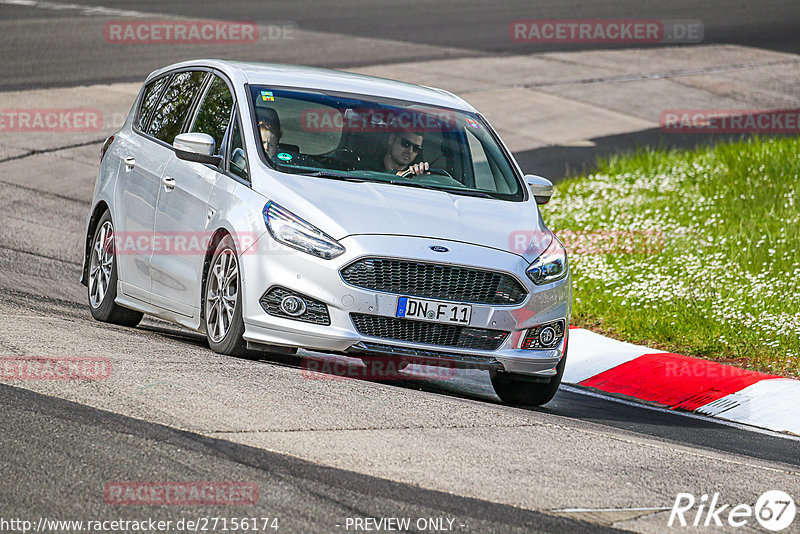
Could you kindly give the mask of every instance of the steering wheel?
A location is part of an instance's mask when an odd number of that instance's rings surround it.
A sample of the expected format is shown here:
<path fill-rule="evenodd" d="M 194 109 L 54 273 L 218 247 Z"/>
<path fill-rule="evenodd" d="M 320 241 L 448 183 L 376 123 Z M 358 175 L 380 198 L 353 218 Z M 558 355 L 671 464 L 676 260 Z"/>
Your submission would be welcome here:
<path fill-rule="evenodd" d="M 455 180 L 446 170 L 439 168 L 430 167 L 427 171 L 427 173 L 423 173 L 417 176 L 421 176 L 425 174 L 434 174 L 443 175 L 451 179 L 451 180 Z M 399 175 L 402 177 L 409 177 L 415 175 L 411 172 L 411 168 Z"/>

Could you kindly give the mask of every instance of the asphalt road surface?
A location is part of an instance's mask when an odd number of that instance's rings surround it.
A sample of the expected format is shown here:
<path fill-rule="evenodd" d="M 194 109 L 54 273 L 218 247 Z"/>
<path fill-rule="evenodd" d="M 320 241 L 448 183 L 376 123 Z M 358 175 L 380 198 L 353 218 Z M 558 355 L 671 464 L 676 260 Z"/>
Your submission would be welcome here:
<path fill-rule="evenodd" d="M 767 489 L 800 490 L 799 440 L 594 396 L 567 386 L 543 409 L 524 409 L 500 405 L 486 376 L 477 371 L 438 380 L 410 375 L 403 381 L 381 382 L 308 376 L 302 359 L 267 355 L 255 360 L 228 358 L 210 352 L 201 336 L 150 318 L 134 329 L 96 323 L 85 306 L 85 288 L 78 284 L 81 235 L 94 176 L 84 170 L 99 148 L 94 143 L 82 147 L 31 155 L 0 165 L 0 349 L 5 356 L 103 356 L 113 361 L 113 373 L 102 381 L 8 381 L 0 389 L 4 410 L 0 446 L 2 517 L 86 520 L 207 517 L 278 516 L 286 531 L 337 532 L 351 518 L 377 517 L 448 518 L 463 532 L 586 532 L 612 525 L 641 532 L 662 532 L 676 494 L 720 492 L 727 502 L 752 502 Z M 259 503 L 248 508 L 120 506 L 103 502 L 103 486 L 116 481 L 248 481 L 260 487 Z M 321 361 L 339 357 L 306 352 L 303 357 Z"/>
<path fill-rule="evenodd" d="M 733 0 L 659 2 L 631 0 L 602 0 L 589 2 L 529 1 L 492 2 L 452 0 L 437 0 L 426 2 L 399 2 L 395 0 L 346 2 L 289 0 L 254 2 L 248 0 L 208 1 L 181 0 L 176 2 L 109 0 L 83 0 L 69 3 L 32 0 L 1 0 L 0 5 L 0 48 L 6 52 L 0 65 L 0 89 L 10 89 L 139 80 L 160 66 L 184 59 L 203 57 L 235 58 L 330 67 L 341 67 L 415 60 L 633 46 L 629 44 L 570 44 L 516 43 L 509 40 L 509 24 L 516 19 L 598 19 L 695 20 L 703 24 L 703 44 L 733 43 L 795 53 L 800 52 L 800 4 L 793 0 L 767 0 L 760 2 Z M 152 20 L 173 17 L 253 21 L 263 26 L 291 24 L 299 30 L 288 39 L 270 38 L 265 30 L 259 43 L 240 45 L 138 45 L 110 44 L 104 40 L 104 22 L 128 18 L 133 15 Z M 91 9 L 105 7 L 105 13 Z"/>
<path fill-rule="evenodd" d="M 773 488 L 800 495 L 800 440 L 623 402 L 564 386 L 550 404 L 537 410 L 499 405 L 486 376 L 476 372 L 439 380 L 414 376 L 393 383 L 308 377 L 302 359 L 272 356 L 251 360 L 220 357 L 209 350 L 201 336 L 149 318 L 134 330 L 95 323 L 86 307 L 85 289 L 78 284 L 83 226 L 96 170 L 98 142 L 83 142 L 72 148 L 55 147 L 44 153 L 13 153 L 0 164 L 0 352 L 4 356 L 104 356 L 114 362 L 110 379 L 96 382 L 4 381 L 0 388 L 3 415 L 0 432 L 0 518 L 81 520 L 212 517 L 278 517 L 283 532 L 344 532 L 349 517 L 452 518 L 455 532 L 600 532 L 615 527 L 643 532 L 663 532 L 677 493 L 720 493 L 726 503 L 753 503 L 760 494 Z M 154 68 L 183 58 L 209 55 L 336 66 L 389 63 L 424 58 L 529 53 L 535 48 L 508 42 L 508 21 L 520 18 L 662 18 L 703 20 L 707 42 L 729 42 L 799 52 L 800 8 L 796 2 L 713 2 L 697 7 L 692 3 L 593 2 L 589 4 L 428 2 L 425 6 L 399 2 L 319 3 L 303 2 L 84 2 L 61 9 L 53 2 L 0 0 L 0 44 L 6 52 L 0 65 L 0 89 L 47 87 L 140 79 Z M 90 11 L 96 5 L 148 14 L 296 23 L 300 37 L 288 43 L 264 43 L 247 48 L 112 46 L 101 40 L 104 21 L 126 14 Z M 259 486 L 259 502 L 249 507 L 177 506 L 114 506 L 103 501 L 105 484 L 116 481 L 249 481 Z M 303 357 L 325 362 L 333 356 L 307 353 Z"/>
<path fill-rule="evenodd" d="M 171 520 L 242 516 L 264 518 L 271 529 L 276 519 L 279 532 L 326 532 L 344 529 L 348 517 L 401 517 L 450 519 L 454 529 L 463 532 L 505 533 L 582 531 L 588 533 L 617 532 L 613 529 L 584 522 L 428 490 L 341 470 L 332 469 L 299 459 L 120 416 L 70 402 L 0 385 L 0 401 L 3 406 L 3 431 L 0 438 L 4 484 L 0 488 L 0 501 L 4 518 L 16 517 L 37 524 L 40 518 L 56 521 Z M 113 506 L 106 503 L 102 489 L 108 481 L 143 480 L 230 480 L 254 482 L 259 488 L 257 505 L 248 507 L 223 505 L 193 506 L 176 509 L 168 507 Z"/>

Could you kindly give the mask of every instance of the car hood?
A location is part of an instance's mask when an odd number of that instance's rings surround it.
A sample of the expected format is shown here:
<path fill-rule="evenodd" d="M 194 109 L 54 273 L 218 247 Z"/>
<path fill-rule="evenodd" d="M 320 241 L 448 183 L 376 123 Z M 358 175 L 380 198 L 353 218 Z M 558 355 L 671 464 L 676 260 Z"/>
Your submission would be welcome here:
<path fill-rule="evenodd" d="M 471 243 L 514 253 L 532 261 L 549 244 L 549 232 L 543 225 L 535 201 L 513 202 L 451 194 L 446 192 L 374 182 L 349 182 L 331 179 L 282 174 L 275 177 L 277 184 L 269 198 L 338 240 L 351 235 L 373 234 L 415 236 Z"/>

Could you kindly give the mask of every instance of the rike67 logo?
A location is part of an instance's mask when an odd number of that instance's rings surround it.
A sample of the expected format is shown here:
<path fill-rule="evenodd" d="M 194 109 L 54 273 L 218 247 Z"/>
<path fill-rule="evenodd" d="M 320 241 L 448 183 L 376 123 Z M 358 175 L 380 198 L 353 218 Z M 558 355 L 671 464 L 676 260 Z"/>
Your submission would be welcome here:
<path fill-rule="evenodd" d="M 690 493 L 679 493 L 672 508 L 668 522 L 668 527 L 744 527 L 748 525 L 752 528 L 752 519 L 755 518 L 762 528 L 778 533 L 793 524 L 796 513 L 796 506 L 791 496 L 781 490 L 772 490 L 766 492 L 759 497 L 753 507 L 748 504 L 740 504 L 734 505 L 720 503 L 720 493 L 715 493 L 710 497 L 705 493 L 698 499 Z"/>

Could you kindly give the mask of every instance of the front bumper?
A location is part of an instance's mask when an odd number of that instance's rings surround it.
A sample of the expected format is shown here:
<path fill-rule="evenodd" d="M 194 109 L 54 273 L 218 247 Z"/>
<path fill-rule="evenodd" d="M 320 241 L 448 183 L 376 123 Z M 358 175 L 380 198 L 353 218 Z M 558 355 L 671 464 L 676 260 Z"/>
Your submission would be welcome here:
<path fill-rule="evenodd" d="M 548 377 L 556 374 L 556 366 L 564 355 L 567 333 L 555 349 L 547 350 L 527 350 L 519 348 L 528 328 L 560 319 L 569 324 L 572 293 L 570 276 L 557 282 L 540 286 L 533 285 L 524 273 L 529 264 L 520 256 L 504 251 L 476 245 L 438 239 L 401 236 L 369 235 L 350 236 L 340 241 L 346 248 L 345 254 L 332 260 L 324 260 L 279 244 L 265 233 L 251 252 L 241 255 L 243 297 L 244 339 L 253 345 L 273 345 L 297 347 L 326 352 L 336 352 L 359 356 L 369 355 L 392 356 L 420 363 L 501 370 L 506 372 Z M 339 272 L 341 268 L 362 257 L 382 257 L 451 264 L 505 272 L 514 276 L 529 293 L 519 305 L 496 305 L 472 304 L 470 327 L 510 332 L 498 350 L 481 350 L 412 342 L 362 335 L 357 330 L 349 314 L 356 313 L 394 317 L 399 295 L 358 288 L 345 283 Z M 273 286 L 280 286 L 324 303 L 328 309 L 331 325 L 318 325 L 268 314 L 258 300 Z M 431 250 L 431 245 L 445 245 L 450 252 L 442 253 Z"/>

